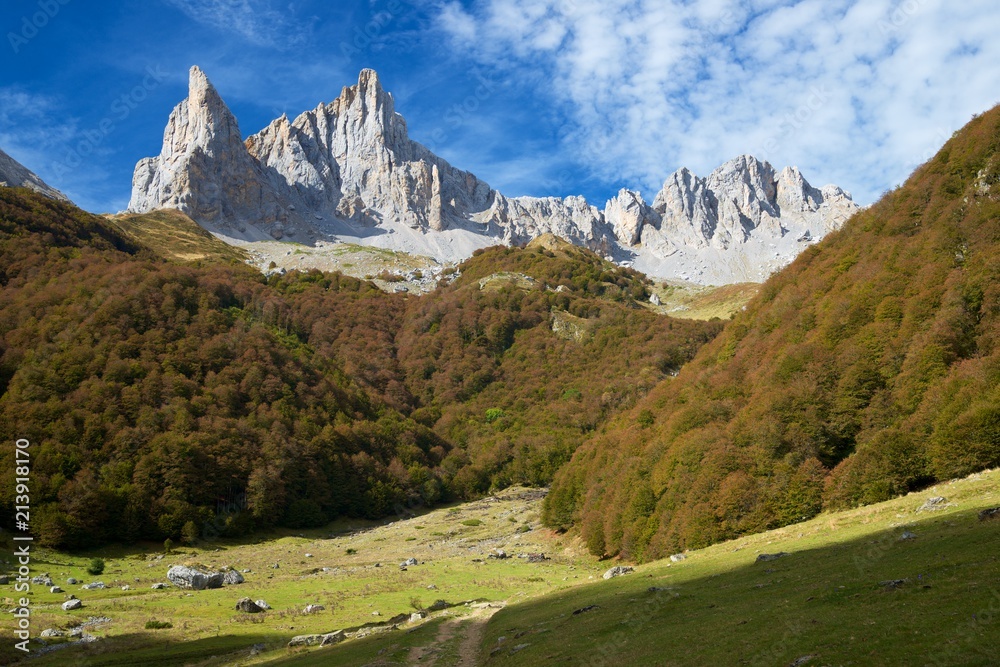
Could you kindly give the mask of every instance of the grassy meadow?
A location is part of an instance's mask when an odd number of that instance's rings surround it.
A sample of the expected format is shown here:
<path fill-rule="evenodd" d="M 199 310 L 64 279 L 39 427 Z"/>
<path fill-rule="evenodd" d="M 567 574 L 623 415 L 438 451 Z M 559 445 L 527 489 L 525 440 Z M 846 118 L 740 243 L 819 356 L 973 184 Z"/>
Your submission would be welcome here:
<path fill-rule="evenodd" d="M 108 568 L 99 578 L 85 574 L 93 554 L 41 553 L 33 566 L 85 601 L 80 611 L 64 612 L 59 607 L 66 595 L 36 592 L 32 628 L 67 628 L 97 616 L 112 620 L 86 629 L 100 640 L 32 658 L 31 665 L 255 665 L 307 667 L 313 665 L 591 665 L 995 665 L 1000 651 L 1000 519 L 980 520 L 979 511 L 1000 505 L 1000 471 L 995 469 L 877 505 L 822 515 L 809 521 L 639 566 L 631 574 L 604 581 L 600 575 L 616 562 L 598 562 L 575 540 L 538 527 L 542 493 L 517 487 L 481 501 L 442 508 L 390 523 L 341 524 L 300 535 L 274 535 L 255 543 L 214 543 L 179 549 L 173 554 L 102 549 Z M 251 569 L 245 584 L 210 591 L 150 590 L 172 563 Z M 392 629 L 373 626 L 335 647 L 288 648 L 291 637 L 383 622 L 398 614 L 431 609 L 439 599 L 450 605 Z M 266 600 L 273 609 L 257 616 L 236 612 L 233 605 L 242 596 Z M 64 583 L 67 577 L 108 583 L 109 589 L 91 592 Z M 550 560 L 535 563 L 517 556 L 543 552 Z M 172 623 L 172 629 L 146 630 L 149 620 Z M 324 604 L 324 612 L 302 614 L 306 604 Z M 401 571 L 400 561 L 413 557 L 421 563 Z M 512 557 L 501 560 L 487 557 L 501 549 Z M 922 509 L 929 498 L 946 499 L 930 509 Z M 761 554 L 783 554 L 781 558 L 757 562 Z"/>

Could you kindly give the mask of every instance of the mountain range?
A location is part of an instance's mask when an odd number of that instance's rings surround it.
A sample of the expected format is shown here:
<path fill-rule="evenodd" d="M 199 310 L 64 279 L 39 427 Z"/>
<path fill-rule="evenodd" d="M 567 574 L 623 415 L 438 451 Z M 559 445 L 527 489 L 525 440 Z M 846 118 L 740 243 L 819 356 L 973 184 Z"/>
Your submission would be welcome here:
<path fill-rule="evenodd" d="M 237 120 L 202 70 L 195 66 L 190 70 L 189 95 L 169 116 L 160 156 L 142 159 L 135 168 L 129 212 L 143 213 L 163 208 L 180 210 L 208 229 L 223 236 L 245 240 L 285 239 L 310 244 L 325 240 L 341 240 L 431 256 L 444 261 L 461 261 L 478 248 L 499 244 L 522 245 L 547 232 L 656 276 L 712 284 L 759 282 L 840 225 L 860 208 L 837 186 L 812 187 L 794 166 L 778 171 L 769 164 L 746 154 L 728 162 L 703 179 L 683 168 L 669 177 L 650 205 L 636 190 L 623 189 L 600 210 L 581 197 L 508 197 L 473 174 L 455 167 L 409 137 L 406 123 L 374 70 L 363 70 L 356 85 L 344 88 L 339 97 L 291 120 L 284 115 L 244 141 Z"/>

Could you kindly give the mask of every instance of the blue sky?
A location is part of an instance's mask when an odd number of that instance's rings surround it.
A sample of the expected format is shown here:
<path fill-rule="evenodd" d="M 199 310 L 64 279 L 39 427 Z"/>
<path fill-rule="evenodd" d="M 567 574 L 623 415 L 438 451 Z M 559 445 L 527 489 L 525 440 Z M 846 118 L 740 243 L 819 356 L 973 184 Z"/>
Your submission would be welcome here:
<path fill-rule="evenodd" d="M 87 209 L 117 211 L 127 205 L 133 167 L 140 158 L 158 154 L 168 113 L 185 97 L 188 67 L 201 65 L 236 115 L 245 136 L 258 131 L 282 112 L 292 116 L 335 98 L 363 67 L 376 68 L 407 120 L 412 137 L 509 195 L 584 195 L 599 207 L 623 185 L 641 190 L 648 201 L 671 172 L 684 165 L 703 176 L 728 159 L 747 152 L 780 166 L 797 165 L 815 186 L 836 182 L 865 204 L 901 181 L 971 117 L 1000 101 L 1000 5 L 993 0 L 863 0 L 357 0 L 280 2 L 268 0 L 150 0 L 144 3 L 71 0 L 8 0 L 2 21 L 4 38 L 0 52 L 0 147 Z"/>

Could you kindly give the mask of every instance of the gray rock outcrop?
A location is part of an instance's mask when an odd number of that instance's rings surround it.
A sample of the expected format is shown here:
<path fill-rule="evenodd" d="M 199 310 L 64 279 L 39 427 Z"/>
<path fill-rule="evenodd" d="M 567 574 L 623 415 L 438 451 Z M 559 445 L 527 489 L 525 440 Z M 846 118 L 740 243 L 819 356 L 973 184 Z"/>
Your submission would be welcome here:
<path fill-rule="evenodd" d="M 238 585 L 244 583 L 245 579 L 239 571 L 230 568 L 223 571 L 223 583 L 226 585 Z"/>
<path fill-rule="evenodd" d="M 603 579 L 607 580 L 634 572 L 634 568 L 630 566 L 615 566 L 606 571 L 603 575 Z"/>
<path fill-rule="evenodd" d="M 167 578 L 173 584 L 181 588 L 196 590 L 201 590 L 221 588 L 224 582 L 224 575 L 220 572 L 204 571 L 194 567 L 179 565 L 174 565 L 167 571 Z"/>

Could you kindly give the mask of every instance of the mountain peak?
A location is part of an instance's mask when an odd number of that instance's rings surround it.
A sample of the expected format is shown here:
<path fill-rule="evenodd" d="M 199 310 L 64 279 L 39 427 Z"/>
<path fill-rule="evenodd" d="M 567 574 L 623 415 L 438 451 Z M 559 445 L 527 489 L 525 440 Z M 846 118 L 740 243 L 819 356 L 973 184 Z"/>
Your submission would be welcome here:
<path fill-rule="evenodd" d="M 831 227 L 830 214 L 857 209 L 845 195 L 834 195 L 841 208 L 821 207 L 825 194 L 810 187 L 796 170 L 782 172 L 781 184 L 773 166 L 748 154 L 732 159 L 704 179 L 683 168 L 674 173 L 650 206 L 636 191 L 624 189 L 601 210 L 579 197 L 505 197 L 472 174 L 462 171 L 409 138 L 407 126 L 375 69 L 361 69 L 356 84 L 344 87 L 337 98 L 289 121 L 284 115 L 243 142 L 236 121 L 200 67 L 192 67 L 189 98 L 172 113 L 160 157 L 143 161 L 137 166 L 131 210 L 140 212 L 154 208 L 178 208 L 196 220 L 235 235 L 322 239 L 327 236 L 455 261 L 467 258 L 475 248 L 498 244 L 523 244 L 546 232 L 626 262 L 653 275 L 713 284 L 762 279 L 788 262 L 805 246 L 796 240 L 822 237 Z M 447 238 L 434 233 L 449 230 Z"/>

